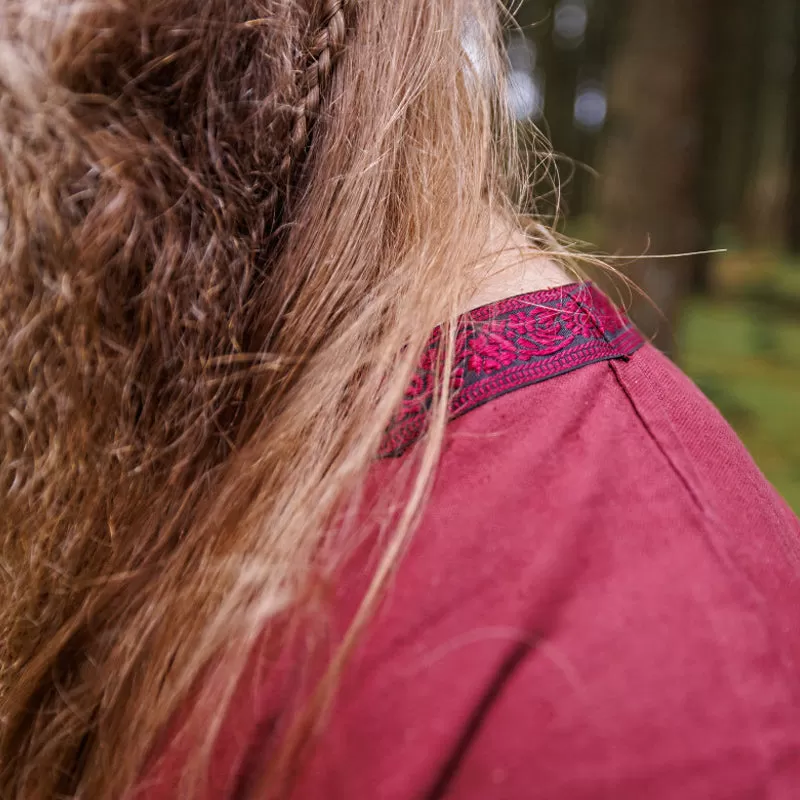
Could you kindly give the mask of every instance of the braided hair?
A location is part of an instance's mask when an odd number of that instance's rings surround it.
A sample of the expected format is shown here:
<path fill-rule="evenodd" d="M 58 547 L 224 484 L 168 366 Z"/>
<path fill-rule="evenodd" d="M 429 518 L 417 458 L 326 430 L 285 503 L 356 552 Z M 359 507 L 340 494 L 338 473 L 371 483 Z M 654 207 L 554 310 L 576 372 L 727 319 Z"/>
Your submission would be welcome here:
<path fill-rule="evenodd" d="M 354 0 L 319 0 L 313 6 L 306 44 L 300 52 L 300 64 L 297 70 L 296 96 L 290 108 L 290 126 L 284 152 L 280 160 L 275 185 L 265 201 L 268 207 L 276 208 L 291 186 L 292 179 L 302 167 L 315 120 L 319 114 L 324 93 L 331 80 L 335 64 L 345 45 L 347 30 L 347 16 L 354 4 Z"/>
<path fill-rule="evenodd" d="M 515 214 L 510 187 L 514 130 L 499 99 L 504 67 L 494 0 L 5 0 L 0 3 L 0 798 L 11 800 L 127 797 L 174 719 L 200 694 L 190 720 L 201 735 L 196 762 L 206 755 L 257 643 L 266 666 L 291 653 L 286 632 L 294 630 L 315 654 L 331 654 L 317 624 L 320 598 L 364 533 L 333 522 L 357 520 L 362 487 L 434 325 L 455 318 L 473 292 L 492 213 Z M 263 779 L 276 796 L 314 736 L 317 721 L 417 517 L 443 438 L 448 381 L 444 364 L 427 436 L 408 463 L 396 497 L 380 498 L 379 564 L 357 617 L 318 684 L 326 689 L 279 736 Z M 464 50 L 462 35 L 469 28 L 482 55 L 479 75 Z"/>

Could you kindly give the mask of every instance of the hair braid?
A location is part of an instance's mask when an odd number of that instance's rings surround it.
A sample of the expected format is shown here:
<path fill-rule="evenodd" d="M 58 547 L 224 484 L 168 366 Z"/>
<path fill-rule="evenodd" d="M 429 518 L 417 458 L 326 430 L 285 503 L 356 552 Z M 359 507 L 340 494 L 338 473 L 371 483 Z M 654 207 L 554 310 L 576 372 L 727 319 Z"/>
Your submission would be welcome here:
<path fill-rule="evenodd" d="M 305 63 L 298 82 L 298 98 L 292 110 L 293 120 L 290 124 L 288 144 L 279 166 L 275 188 L 268 199 L 268 203 L 277 205 L 281 193 L 287 191 L 293 176 L 301 166 L 308 148 L 314 121 L 318 117 L 324 91 L 330 82 L 337 59 L 343 52 L 347 34 L 346 15 L 356 0 L 321 0 L 317 25 L 312 24 L 307 48 L 303 55 Z"/>
<path fill-rule="evenodd" d="M 367 483 L 383 435 L 434 325 L 452 317 L 474 291 L 494 210 L 511 212 L 505 167 L 515 136 L 499 97 L 506 69 L 494 0 L 0 0 L 0 658 L 0 798 L 124 798 L 163 761 L 178 764 L 163 785 L 203 790 L 241 686 L 247 696 L 252 664 L 268 692 L 269 735 L 250 752 L 272 798 L 297 776 L 317 739 L 338 682 L 420 514 L 444 435 L 447 399 L 444 369 L 423 448 L 374 501 Z M 349 555 L 374 541 L 376 558 L 359 611 L 340 642 L 316 589 L 334 589 Z M 471 81 L 462 39 L 468 21 L 486 64 L 485 80 Z"/>

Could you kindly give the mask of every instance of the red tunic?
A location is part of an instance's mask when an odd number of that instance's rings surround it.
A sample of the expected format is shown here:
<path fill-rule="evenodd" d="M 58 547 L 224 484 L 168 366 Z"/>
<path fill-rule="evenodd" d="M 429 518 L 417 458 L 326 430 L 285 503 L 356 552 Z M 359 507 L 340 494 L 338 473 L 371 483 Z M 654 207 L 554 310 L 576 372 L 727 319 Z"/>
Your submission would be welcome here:
<path fill-rule="evenodd" d="M 425 515 L 379 610 L 347 671 L 327 725 L 294 796 L 304 799 L 462 800 L 642 800 L 797 800 L 800 796 L 800 526 L 715 409 L 679 370 L 647 344 L 596 289 L 575 285 L 498 302 L 472 313 L 460 332 L 457 388 L 443 456 Z M 260 732 L 274 705 L 274 688 L 255 682 L 239 695 L 213 759 L 208 798 L 229 798 L 267 756 Z M 379 485 L 408 453 L 423 430 L 436 336 L 393 427 L 372 477 Z M 348 617 L 365 580 L 355 565 L 338 592 L 333 616 Z M 142 796 L 154 800 L 179 797 L 164 767 Z"/>

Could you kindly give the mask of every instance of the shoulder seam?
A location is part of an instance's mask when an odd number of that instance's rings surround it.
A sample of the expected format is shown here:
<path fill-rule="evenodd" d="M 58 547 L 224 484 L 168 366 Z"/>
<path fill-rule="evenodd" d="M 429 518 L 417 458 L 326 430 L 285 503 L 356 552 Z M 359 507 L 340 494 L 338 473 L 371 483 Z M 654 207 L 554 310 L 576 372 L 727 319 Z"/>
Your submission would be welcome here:
<path fill-rule="evenodd" d="M 609 361 L 608 364 L 618 384 L 628 400 L 637 417 L 685 489 L 695 505 L 704 516 L 709 516 L 709 509 L 701 494 L 699 485 L 700 481 L 696 476 L 690 475 L 668 450 L 664 443 L 661 435 L 655 430 L 647 414 L 642 408 L 622 374 L 621 365 L 614 361 Z M 625 368 L 637 370 L 644 376 L 646 371 L 642 367 L 638 359 L 632 358 L 625 362 Z M 665 418 L 664 423 L 672 432 L 675 446 L 682 451 L 682 445 L 672 429 L 671 423 Z M 658 389 L 654 381 L 651 385 L 657 393 Z"/>

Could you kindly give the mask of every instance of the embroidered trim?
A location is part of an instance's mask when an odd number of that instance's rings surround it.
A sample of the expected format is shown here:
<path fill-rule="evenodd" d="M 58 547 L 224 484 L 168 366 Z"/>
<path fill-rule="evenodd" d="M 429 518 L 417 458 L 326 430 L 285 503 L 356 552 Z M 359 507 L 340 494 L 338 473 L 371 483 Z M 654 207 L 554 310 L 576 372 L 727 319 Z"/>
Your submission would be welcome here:
<path fill-rule="evenodd" d="M 484 306 L 463 316 L 458 323 L 449 418 L 455 418 L 503 394 L 565 373 L 594 362 L 628 357 L 642 345 L 644 340 L 628 319 L 593 284 L 573 284 L 563 287 L 522 295 Z M 431 337 L 399 410 L 387 430 L 380 451 L 380 457 L 398 457 L 421 437 L 427 425 L 427 416 L 432 400 L 441 332 L 438 327 Z"/>

